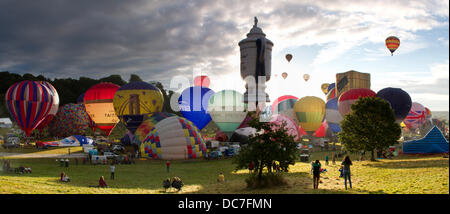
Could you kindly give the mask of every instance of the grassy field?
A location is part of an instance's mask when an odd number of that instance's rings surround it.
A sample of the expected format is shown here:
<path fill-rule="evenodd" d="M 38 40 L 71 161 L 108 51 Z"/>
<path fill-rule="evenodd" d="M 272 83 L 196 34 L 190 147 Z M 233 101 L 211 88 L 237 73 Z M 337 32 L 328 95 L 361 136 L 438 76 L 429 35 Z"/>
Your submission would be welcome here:
<path fill-rule="evenodd" d="M 256 193 L 263 194 L 267 193 L 282 194 L 381 194 L 385 193 L 404 194 L 449 194 L 449 160 L 441 155 L 425 156 L 402 156 L 389 160 L 382 159 L 376 162 L 364 161 L 355 161 L 352 170 L 353 189 L 345 190 L 343 179 L 338 177 L 340 159 L 335 165 L 331 165 L 325 166 L 324 159 L 325 155 L 331 156 L 331 152 L 315 152 L 311 159 L 320 159 L 324 168 L 329 172 L 323 173 L 319 190 L 312 189 L 312 176 L 309 172 L 311 164 L 299 162 L 292 166 L 289 173 L 283 173 L 289 185 L 278 187 L 255 190 L 246 188 L 245 179 L 248 175 L 248 170 L 234 171 L 234 166 L 230 159 L 217 160 L 173 161 L 170 174 L 166 174 L 165 161 L 138 161 L 133 165 L 116 165 L 116 180 L 109 180 L 109 165 L 82 165 L 80 160 L 78 165 L 75 165 L 73 159 L 69 168 L 62 167 L 53 159 L 11 159 L 13 168 L 21 165 L 29 166 L 33 169 L 33 174 L 12 174 L 0 171 L 0 194 L 16 193 L 39 194 L 43 193 L 62 194 L 84 193 L 89 194 L 157 194 L 164 193 L 162 186 L 162 179 L 175 176 L 181 177 L 185 185 L 181 192 L 177 193 L 172 189 L 169 194 L 190 193 L 225 194 L 251 194 Z M 106 181 L 110 188 L 104 189 L 89 187 L 91 185 L 97 185 L 100 176 L 105 176 Z M 73 180 L 69 183 L 62 183 L 58 181 L 59 175 L 63 170 Z M 226 183 L 217 183 L 216 179 L 219 172 L 224 172 Z M 64 153 L 63 149 L 54 151 Z"/>

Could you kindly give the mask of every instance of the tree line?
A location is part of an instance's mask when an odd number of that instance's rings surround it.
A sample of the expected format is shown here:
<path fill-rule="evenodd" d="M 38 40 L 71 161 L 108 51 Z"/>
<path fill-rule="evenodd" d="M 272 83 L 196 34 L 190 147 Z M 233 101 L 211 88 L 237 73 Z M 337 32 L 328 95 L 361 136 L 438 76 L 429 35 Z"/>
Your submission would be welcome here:
<path fill-rule="evenodd" d="M 128 81 L 123 80 L 121 76 L 116 74 L 98 79 L 94 79 L 86 77 L 81 77 L 78 79 L 69 78 L 53 79 L 53 80 L 42 75 L 35 76 L 32 74 L 28 73 L 21 75 L 4 71 L 0 73 L 0 98 L 2 101 L 0 105 L 0 118 L 10 117 L 9 113 L 5 104 L 5 94 L 9 87 L 16 83 L 24 80 L 41 81 L 46 81 L 54 86 L 58 93 L 60 101 L 59 106 L 62 106 L 69 103 L 76 103 L 78 97 L 89 89 L 93 85 L 103 82 L 110 82 L 121 86 L 134 81 L 144 81 L 137 75 L 133 73 Z M 159 82 L 150 82 L 156 87 L 160 89 L 164 97 L 163 111 L 178 114 L 179 116 L 180 112 L 173 112 L 170 106 L 170 97 L 175 94 L 173 91 L 164 89 L 163 85 Z"/>

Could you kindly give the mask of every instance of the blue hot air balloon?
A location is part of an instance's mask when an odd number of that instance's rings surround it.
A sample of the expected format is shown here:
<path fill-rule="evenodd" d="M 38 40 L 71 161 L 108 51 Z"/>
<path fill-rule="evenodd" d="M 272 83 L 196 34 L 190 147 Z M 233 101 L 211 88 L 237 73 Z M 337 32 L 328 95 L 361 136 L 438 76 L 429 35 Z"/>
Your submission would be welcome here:
<path fill-rule="evenodd" d="M 207 112 L 208 104 L 210 96 L 214 94 L 214 91 L 206 87 L 197 86 L 193 86 L 185 89 L 181 94 L 179 98 L 179 105 L 181 113 L 184 117 L 194 123 L 200 130 L 206 126 L 211 120 L 211 115 Z"/>
<path fill-rule="evenodd" d="M 340 121 L 343 119 L 338 109 L 338 99 L 336 98 L 334 98 L 327 101 L 325 107 L 325 117 L 324 117 L 328 124 L 328 127 L 335 133 L 339 132 L 341 131 L 340 126 Z"/>
<path fill-rule="evenodd" d="M 400 122 L 405 119 L 409 112 L 412 106 L 412 102 L 411 98 L 409 94 L 403 90 L 399 88 L 393 88 L 389 87 L 387 88 L 382 89 L 377 93 L 377 97 L 379 97 L 389 102 L 394 112 L 397 122 L 401 123 Z"/>

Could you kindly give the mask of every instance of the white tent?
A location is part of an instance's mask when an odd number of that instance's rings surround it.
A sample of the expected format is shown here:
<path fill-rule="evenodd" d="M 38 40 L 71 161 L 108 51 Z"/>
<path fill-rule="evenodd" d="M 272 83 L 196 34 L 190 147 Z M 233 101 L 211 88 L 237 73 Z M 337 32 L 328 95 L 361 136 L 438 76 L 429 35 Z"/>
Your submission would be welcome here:
<path fill-rule="evenodd" d="M 12 120 L 11 122 L 10 118 L 0 118 L 0 128 L 12 128 Z"/>

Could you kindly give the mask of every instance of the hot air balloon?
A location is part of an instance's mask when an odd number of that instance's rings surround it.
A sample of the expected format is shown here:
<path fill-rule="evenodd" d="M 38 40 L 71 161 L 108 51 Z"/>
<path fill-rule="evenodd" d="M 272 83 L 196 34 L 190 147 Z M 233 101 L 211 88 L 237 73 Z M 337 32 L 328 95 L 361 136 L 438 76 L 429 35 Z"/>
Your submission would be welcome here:
<path fill-rule="evenodd" d="M 26 80 L 14 84 L 8 89 L 5 95 L 6 104 L 9 112 L 12 118 L 21 128 L 28 137 L 31 133 L 48 114 L 52 108 L 54 100 L 52 95 L 50 89 L 43 85 L 38 82 Z"/>
<path fill-rule="evenodd" d="M 84 108 L 84 97 L 85 93 L 82 93 L 77 99 L 77 104 L 79 104 L 83 105 Z M 89 119 L 89 126 L 95 133 L 96 129 L 96 125 L 95 124 L 89 116 L 88 115 Z"/>
<path fill-rule="evenodd" d="M 215 92 L 210 89 L 205 87 L 195 86 L 194 87 L 190 87 L 184 90 L 178 100 L 181 113 L 184 117 L 192 122 L 201 130 L 211 121 L 211 115 L 207 112 L 209 99 Z"/>
<path fill-rule="evenodd" d="M 332 83 L 328 86 L 326 98 L 327 101 L 331 99 L 336 98 L 336 94 L 335 83 Z"/>
<path fill-rule="evenodd" d="M 325 102 L 321 99 L 317 97 L 313 96 L 306 96 L 296 101 L 293 109 L 300 126 L 305 131 L 309 134 L 313 133 L 321 126 L 325 113 Z"/>
<path fill-rule="evenodd" d="M 270 121 L 271 124 L 274 124 L 271 126 L 272 130 L 277 130 L 284 122 L 285 124 L 285 128 L 287 129 L 286 133 L 294 138 L 295 141 L 299 140 L 300 136 L 300 129 L 296 122 L 291 118 L 281 114 L 276 114 L 278 115 L 273 115 Z"/>
<path fill-rule="evenodd" d="M 420 127 L 425 121 L 425 107 L 419 103 L 415 102 L 413 102 L 410 110 L 407 116 L 406 117 L 403 121 L 409 130 L 414 130 Z"/>
<path fill-rule="evenodd" d="M 341 94 L 338 100 L 338 109 L 341 115 L 343 116 L 346 114 L 351 112 L 351 105 L 355 103 L 360 97 L 376 97 L 376 93 L 369 89 L 364 88 L 361 88 L 357 89 L 351 89 Z"/>
<path fill-rule="evenodd" d="M 90 119 L 83 105 L 84 104 L 77 104 L 69 103 L 59 108 L 59 109 L 53 120 L 48 124 L 48 129 L 51 135 L 61 137 L 66 137 L 74 135 L 85 135 L 90 126 Z"/>
<path fill-rule="evenodd" d="M 199 129 L 190 121 L 182 117 L 177 116 L 177 115 L 164 112 L 159 112 L 153 114 L 139 126 L 135 132 L 135 136 L 140 143 L 140 152 L 142 157 L 148 157 L 153 159 L 174 160 L 180 160 L 193 159 L 203 157 L 206 152 L 206 145 Z"/>
<path fill-rule="evenodd" d="M 210 83 L 210 80 L 208 76 L 202 75 L 200 76 L 198 76 L 194 78 L 194 86 L 196 86 L 209 87 Z"/>
<path fill-rule="evenodd" d="M 328 93 L 328 88 L 330 84 L 328 83 L 324 83 L 321 85 L 321 89 L 325 95 Z"/>
<path fill-rule="evenodd" d="M 162 111 L 164 100 L 164 98 L 160 90 L 156 87 L 149 83 L 139 81 L 137 82 L 131 82 L 120 87 L 114 95 L 113 100 L 113 104 L 115 113 L 122 123 L 126 126 L 129 131 L 133 134 L 142 122 L 148 118 L 151 114 Z"/>
<path fill-rule="evenodd" d="M 425 108 L 425 119 L 428 124 L 431 125 L 433 124 L 432 117 L 432 113 L 430 109 L 426 107 Z"/>
<path fill-rule="evenodd" d="M 394 111 L 395 116 L 398 123 L 402 122 L 408 114 L 411 108 L 412 103 L 411 98 L 409 94 L 403 90 L 399 88 L 393 88 L 390 87 L 382 89 L 381 90 L 377 92 L 377 97 L 379 97 L 389 102 L 391 107 Z"/>
<path fill-rule="evenodd" d="M 121 86 L 111 83 L 105 83 L 107 82 L 97 84 L 91 87 L 85 92 L 84 99 L 84 105 L 88 114 L 97 127 L 101 130 L 108 136 L 119 120 L 114 110 L 113 101 L 114 95 Z"/>
<path fill-rule="evenodd" d="M 394 36 L 390 36 L 385 40 L 386 46 L 389 50 L 391 52 L 391 56 L 393 56 L 393 52 L 398 48 L 400 44 L 400 40 L 396 37 Z"/>
<path fill-rule="evenodd" d="M 221 131 L 225 133 L 230 137 L 233 132 L 239 127 L 242 122 L 246 117 L 247 113 L 246 108 L 247 107 L 244 101 L 244 96 L 240 93 L 236 91 L 232 90 L 222 90 L 212 95 L 209 100 L 208 109 L 212 119 L 214 121 Z"/>
<path fill-rule="evenodd" d="M 308 74 L 304 74 L 303 77 L 305 81 L 308 81 L 310 79 L 310 75 Z"/>
<path fill-rule="evenodd" d="M 340 126 L 340 122 L 343 118 L 338 109 L 338 99 L 336 98 L 334 98 L 327 101 L 325 107 L 325 120 L 327 121 L 328 125 L 329 128 L 335 133 L 339 132 L 341 131 Z"/>
<path fill-rule="evenodd" d="M 284 73 L 283 71 L 282 76 L 285 80 L 286 79 L 288 75 L 285 71 Z"/>
<path fill-rule="evenodd" d="M 49 89 L 50 94 L 53 98 L 53 103 L 49 112 L 47 116 L 41 121 L 37 127 L 37 128 L 41 133 L 46 126 L 47 126 L 57 113 L 59 105 L 59 96 L 55 88 L 49 82 L 43 81 L 39 81 L 39 83 L 45 86 Z"/>
<path fill-rule="evenodd" d="M 326 136 L 326 132 L 328 128 L 328 124 L 326 120 L 324 120 L 319 128 L 314 132 L 313 136 L 317 137 L 318 138 L 322 138 Z"/>
<path fill-rule="evenodd" d="M 296 118 L 294 114 L 293 107 L 295 103 L 298 99 L 297 97 L 290 95 L 283 95 L 285 96 L 278 97 L 273 103 L 271 107 L 274 114 L 282 114 L 289 117 L 295 121 L 296 119 L 294 118 Z"/>
<path fill-rule="evenodd" d="M 85 93 L 83 93 L 77 98 L 76 103 L 79 104 L 83 104 L 84 102 L 84 97 Z"/>
<path fill-rule="evenodd" d="M 288 62 L 290 62 L 293 56 L 290 54 L 286 54 L 286 56 L 285 57 Z"/>

